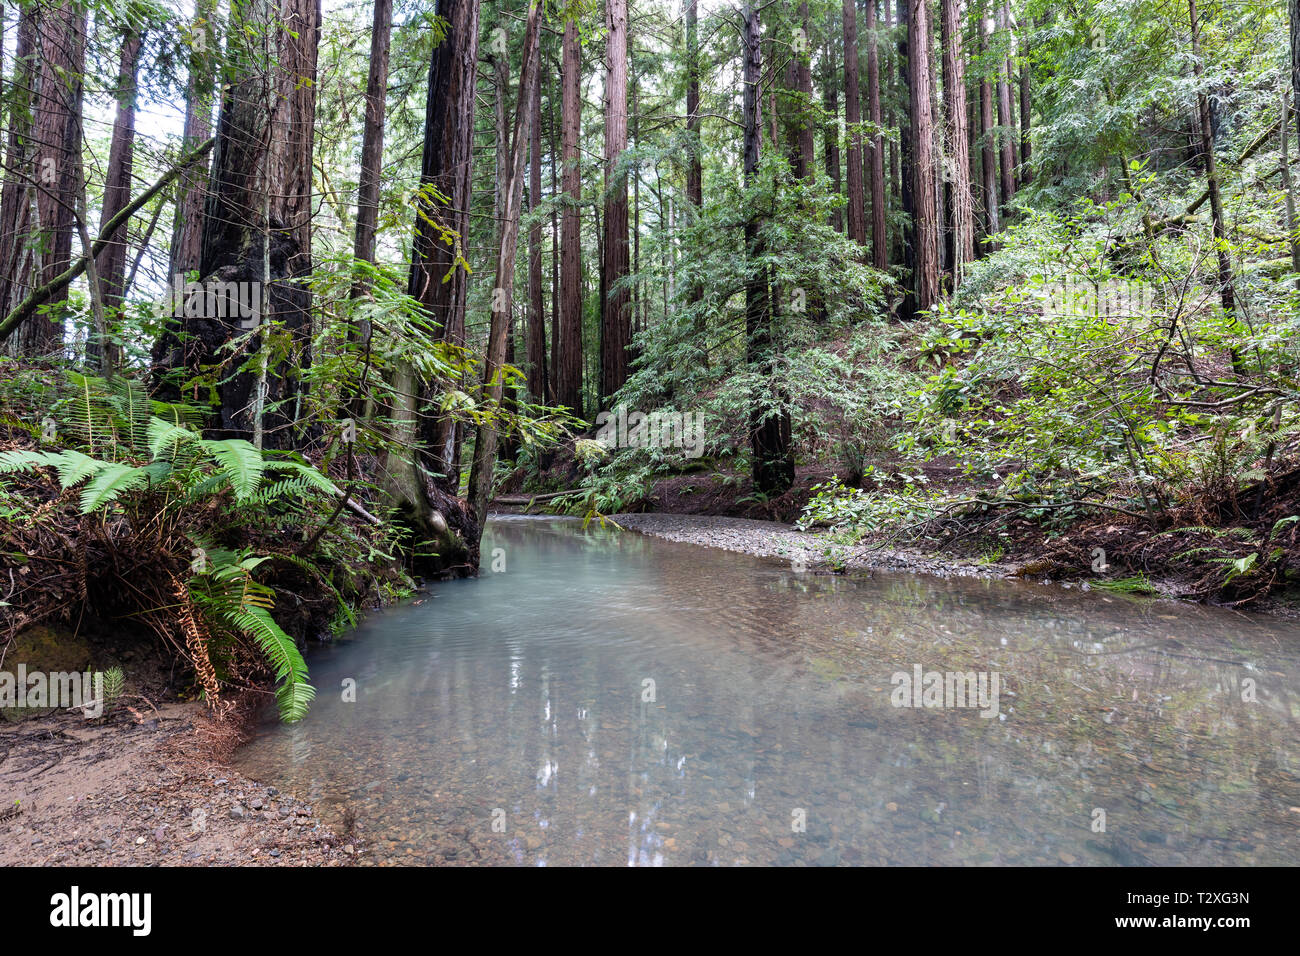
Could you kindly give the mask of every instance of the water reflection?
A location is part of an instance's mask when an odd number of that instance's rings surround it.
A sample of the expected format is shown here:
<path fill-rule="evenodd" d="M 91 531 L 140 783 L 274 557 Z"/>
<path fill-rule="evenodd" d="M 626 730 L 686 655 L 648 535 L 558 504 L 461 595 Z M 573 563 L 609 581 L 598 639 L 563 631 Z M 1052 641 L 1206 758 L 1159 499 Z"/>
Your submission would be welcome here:
<path fill-rule="evenodd" d="M 311 797 L 327 817 L 352 805 L 379 862 L 514 864 L 1289 864 L 1300 847 L 1300 790 L 1295 727 L 1300 628 L 1222 611 L 1002 582 L 884 575 L 862 580 L 796 574 L 774 563 L 560 520 L 506 519 L 491 522 L 484 548 L 505 548 L 508 571 L 437 586 L 425 604 L 376 615 L 346 642 L 311 656 L 318 696 L 309 720 L 293 728 L 269 723 L 241 755 L 244 772 Z M 919 664 L 927 671 L 997 672 L 1001 679 L 1000 720 L 973 711 L 891 707 L 891 675 Z M 347 677 L 356 679 L 355 704 L 337 691 Z"/>

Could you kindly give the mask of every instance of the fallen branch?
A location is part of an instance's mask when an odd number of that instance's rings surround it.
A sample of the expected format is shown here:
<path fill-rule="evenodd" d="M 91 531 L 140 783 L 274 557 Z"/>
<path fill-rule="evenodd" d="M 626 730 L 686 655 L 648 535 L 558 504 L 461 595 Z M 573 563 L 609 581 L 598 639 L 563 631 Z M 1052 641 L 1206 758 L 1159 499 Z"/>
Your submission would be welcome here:
<path fill-rule="evenodd" d="M 492 504 L 519 505 L 530 505 L 535 502 L 547 501 L 564 496 L 583 493 L 583 489 L 574 489 L 564 491 L 528 496 L 500 497 L 493 499 Z"/>

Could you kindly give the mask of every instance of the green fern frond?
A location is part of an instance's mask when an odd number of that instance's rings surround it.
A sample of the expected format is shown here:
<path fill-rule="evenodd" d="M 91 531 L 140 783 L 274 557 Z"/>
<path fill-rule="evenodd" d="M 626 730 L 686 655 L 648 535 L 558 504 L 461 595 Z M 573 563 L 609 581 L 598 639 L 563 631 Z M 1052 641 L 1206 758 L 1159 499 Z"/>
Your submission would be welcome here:
<path fill-rule="evenodd" d="M 284 472 L 291 472 L 303 479 L 314 488 L 332 497 L 340 497 L 343 493 L 330 479 L 316 468 L 296 461 L 270 461 L 266 466 L 268 470 Z"/>
<path fill-rule="evenodd" d="M 241 439 L 201 440 L 200 446 L 215 458 L 222 472 L 235 492 L 236 500 L 241 502 L 249 498 L 258 488 L 266 464 L 260 451 L 248 441 Z"/>
<path fill-rule="evenodd" d="M 93 455 L 98 449 L 115 447 L 112 410 L 107 383 L 101 378 L 68 371 L 66 376 L 76 392 L 65 406 L 64 422 L 70 432 L 88 447 Z"/>
<path fill-rule="evenodd" d="M 148 446 L 153 409 L 153 404 L 144 387 L 135 380 L 122 376 L 117 376 L 108 387 L 108 402 L 117 412 L 118 424 L 127 437 L 128 443 L 137 450 L 142 450 Z"/>
<path fill-rule="evenodd" d="M 106 467 L 109 463 L 92 458 L 72 449 L 67 449 L 57 456 L 58 460 L 55 464 L 59 477 L 61 487 L 66 490 L 75 486 L 94 475 Z"/>
<path fill-rule="evenodd" d="M 194 595 L 200 606 L 213 612 L 223 623 L 253 640 L 271 665 L 279 685 L 276 694 L 280 717 L 286 722 L 295 722 L 305 716 L 316 692 L 308 682 L 307 666 L 294 640 L 273 619 L 267 607 L 246 605 L 232 601 L 228 592 L 224 590 L 199 589 Z"/>
<path fill-rule="evenodd" d="M 245 502 L 248 506 L 260 507 L 279 501 L 294 505 L 301 504 L 302 500 L 319 490 L 314 484 L 305 479 L 299 478 L 275 481 L 264 485 Z"/>
<path fill-rule="evenodd" d="M 145 468 L 118 463 L 112 463 L 107 465 L 95 475 L 82 491 L 80 502 L 82 514 L 89 514 L 103 507 L 124 493 L 144 486 L 148 481 L 150 476 Z"/>
<path fill-rule="evenodd" d="M 24 450 L 13 450 L 0 453 L 0 474 L 23 473 L 29 473 L 40 467 L 58 466 L 62 456 L 56 453 L 47 453 Z"/>
<path fill-rule="evenodd" d="M 152 457 L 159 458 L 165 453 L 170 457 L 175 458 L 181 445 L 201 439 L 199 434 L 182 425 L 169 422 L 153 416 L 147 425 L 147 442 L 149 451 Z"/>

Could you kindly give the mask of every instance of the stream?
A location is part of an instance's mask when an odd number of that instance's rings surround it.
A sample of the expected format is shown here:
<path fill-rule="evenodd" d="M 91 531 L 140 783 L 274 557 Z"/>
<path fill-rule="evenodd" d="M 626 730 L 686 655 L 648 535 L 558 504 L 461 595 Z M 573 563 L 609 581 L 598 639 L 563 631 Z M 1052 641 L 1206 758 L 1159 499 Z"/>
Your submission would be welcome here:
<path fill-rule="evenodd" d="M 432 585 L 422 602 L 372 614 L 354 633 L 308 656 L 317 696 L 307 720 L 290 727 L 268 715 L 235 761 L 244 774 L 313 801 L 317 816 L 333 826 L 354 813 L 371 863 L 483 865 L 1070 865 L 1292 865 L 1300 854 L 1300 624 L 1224 610 L 1021 582 L 897 574 L 851 577 L 796 573 L 786 564 L 562 519 L 498 517 L 487 524 L 480 577 Z"/>

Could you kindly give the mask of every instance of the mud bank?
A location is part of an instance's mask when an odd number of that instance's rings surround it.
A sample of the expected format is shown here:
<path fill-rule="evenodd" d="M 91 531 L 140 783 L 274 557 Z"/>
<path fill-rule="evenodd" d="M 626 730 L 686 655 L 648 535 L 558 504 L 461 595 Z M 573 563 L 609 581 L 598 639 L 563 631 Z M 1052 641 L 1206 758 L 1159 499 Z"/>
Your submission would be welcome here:
<path fill-rule="evenodd" d="M 237 718 L 217 721 L 197 703 L 165 703 L 156 708 L 125 709 L 95 721 L 64 711 L 0 727 L 0 866 L 338 866 L 352 864 L 364 848 L 320 823 L 310 804 L 232 771 L 224 763 L 241 735 Z"/>

